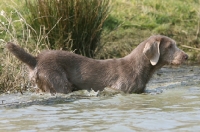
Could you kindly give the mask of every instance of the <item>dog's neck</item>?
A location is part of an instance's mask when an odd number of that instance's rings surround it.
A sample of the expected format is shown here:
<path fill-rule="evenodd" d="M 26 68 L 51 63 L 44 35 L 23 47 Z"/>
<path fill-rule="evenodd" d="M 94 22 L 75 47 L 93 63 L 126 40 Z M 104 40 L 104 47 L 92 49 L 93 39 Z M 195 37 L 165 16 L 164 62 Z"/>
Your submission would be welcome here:
<path fill-rule="evenodd" d="M 133 70 L 129 73 L 132 74 L 135 83 L 133 87 L 128 90 L 129 93 L 133 93 L 132 92 L 136 93 L 140 93 L 144 92 L 146 85 L 156 70 L 160 69 L 164 64 L 163 64 L 160 62 L 158 62 L 154 67 L 150 62 L 150 61 L 143 53 L 143 51 L 144 45 L 139 45 L 141 46 L 136 47 L 130 54 L 123 58 L 126 58 L 129 62 L 130 66 Z M 137 54 L 140 53 L 142 54 Z"/>

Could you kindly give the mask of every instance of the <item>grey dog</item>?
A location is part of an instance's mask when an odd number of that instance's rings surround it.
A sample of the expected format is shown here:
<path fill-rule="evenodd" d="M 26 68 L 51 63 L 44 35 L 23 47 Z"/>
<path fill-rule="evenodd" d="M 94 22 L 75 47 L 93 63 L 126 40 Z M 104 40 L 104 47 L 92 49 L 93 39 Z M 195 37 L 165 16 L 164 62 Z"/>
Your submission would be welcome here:
<path fill-rule="evenodd" d="M 66 51 L 56 50 L 50 50 L 41 52 L 37 57 L 35 57 L 28 53 L 23 49 L 16 45 L 10 42 L 8 42 L 6 46 L 8 50 L 29 67 L 30 71 L 30 78 L 36 82 L 38 88 L 44 92 L 57 93 L 68 93 L 77 90 L 88 89 L 88 90 L 92 89 L 96 91 L 99 90 L 103 90 L 106 86 L 115 89 L 120 90 L 126 93 L 140 93 L 144 92 L 146 85 L 154 72 L 159 69 L 165 65 L 179 65 L 188 59 L 188 55 L 176 46 L 176 42 L 172 39 L 168 37 L 160 35 L 154 35 L 149 38 L 138 45 L 131 53 L 126 56 L 122 58 L 101 60 L 93 59 L 89 58 Z"/>

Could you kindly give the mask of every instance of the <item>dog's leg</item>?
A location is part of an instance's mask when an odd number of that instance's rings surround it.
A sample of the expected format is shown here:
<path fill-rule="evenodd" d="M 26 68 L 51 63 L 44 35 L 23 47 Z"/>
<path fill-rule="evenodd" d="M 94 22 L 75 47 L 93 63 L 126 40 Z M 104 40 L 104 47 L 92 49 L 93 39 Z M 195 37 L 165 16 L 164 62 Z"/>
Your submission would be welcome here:
<path fill-rule="evenodd" d="M 36 83 L 37 83 L 39 88 L 45 92 L 50 92 L 51 94 L 60 93 L 68 93 L 72 92 L 72 86 L 71 84 L 68 80 L 65 74 L 63 73 L 65 72 L 57 71 L 50 71 L 52 72 L 46 71 L 44 75 L 44 70 L 43 73 L 38 73 L 37 79 Z M 49 74 L 50 73 L 52 74 Z"/>

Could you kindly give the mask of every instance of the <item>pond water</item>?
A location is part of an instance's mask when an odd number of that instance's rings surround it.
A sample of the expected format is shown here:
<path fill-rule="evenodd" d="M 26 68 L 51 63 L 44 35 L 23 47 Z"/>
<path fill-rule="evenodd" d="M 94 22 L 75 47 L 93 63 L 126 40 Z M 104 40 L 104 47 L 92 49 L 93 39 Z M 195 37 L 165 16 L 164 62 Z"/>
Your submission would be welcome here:
<path fill-rule="evenodd" d="M 183 66 L 179 68 L 171 68 L 165 67 L 158 71 L 147 85 L 147 94 L 130 94 L 116 93 L 112 91 L 96 93 L 94 92 L 80 91 L 65 95 L 59 94 L 55 96 L 43 95 L 27 92 L 22 95 L 18 93 L 16 94 L 4 94 L 0 95 L 0 131 L 19 131 L 23 132 L 45 131 L 53 132 L 60 131 L 104 131 L 115 132 L 154 131 L 199 131 L 200 129 L 200 67 L 196 66 Z"/>

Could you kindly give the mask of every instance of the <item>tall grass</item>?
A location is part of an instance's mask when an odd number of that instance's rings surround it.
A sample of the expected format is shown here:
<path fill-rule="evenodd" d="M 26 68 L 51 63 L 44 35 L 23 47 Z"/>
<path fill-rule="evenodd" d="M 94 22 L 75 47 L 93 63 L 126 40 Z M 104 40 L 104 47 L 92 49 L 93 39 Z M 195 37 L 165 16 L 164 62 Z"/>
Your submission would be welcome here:
<path fill-rule="evenodd" d="M 96 50 L 100 43 L 100 37 L 102 29 L 103 24 L 107 17 L 109 12 L 109 8 L 110 0 L 36 0 L 34 1 L 26 0 L 27 6 L 29 10 L 30 14 L 29 18 L 31 26 L 35 29 L 37 34 L 42 32 L 43 38 L 43 43 L 47 43 L 50 49 L 55 49 L 72 50 L 76 53 L 91 57 L 93 57 Z"/>
<path fill-rule="evenodd" d="M 28 80 L 27 71 L 26 67 L 5 49 L 5 44 L 9 41 L 11 41 L 24 47 L 27 51 L 30 47 L 30 49 L 34 49 L 31 53 L 35 54 L 39 49 L 37 47 L 39 46 L 34 45 L 34 44 L 30 46 L 31 37 L 30 34 L 30 26 L 26 21 L 22 14 L 15 7 L 7 5 L 7 9 L 9 10 L 1 10 L 0 15 L 0 51 L 1 49 L 0 56 L 0 77 L 0 93 L 14 91 L 22 91 L 26 89 L 30 88 L 30 81 Z"/>

